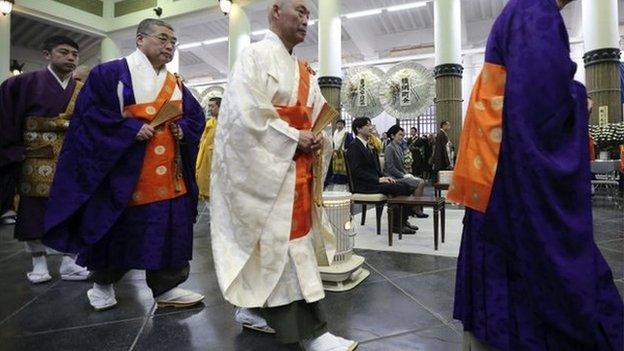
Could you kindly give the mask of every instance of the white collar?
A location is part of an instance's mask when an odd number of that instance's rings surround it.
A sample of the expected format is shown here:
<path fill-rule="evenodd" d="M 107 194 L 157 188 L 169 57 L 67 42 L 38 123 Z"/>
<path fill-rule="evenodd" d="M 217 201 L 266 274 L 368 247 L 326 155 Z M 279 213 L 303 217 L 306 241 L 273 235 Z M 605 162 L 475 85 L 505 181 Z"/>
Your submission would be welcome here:
<path fill-rule="evenodd" d="M 280 47 L 286 55 L 290 56 L 295 57 L 294 52 L 294 48 L 293 50 L 293 54 L 289 53 L 284 44 L 277 34 L 270 30 L 266 33 L 264 40 L 270 41 L 271 42 L 275 45 Z"/>
<path fill-rule="evenodd" d="M 68 85 L 70 80 L 72 77 L 72 73 L 68 74 L 65 80 L 61 81 L 61 80 L 55 72 L 51 69 L 51 65 L 48 65 L 47 68 L 50 73 L 52 73 L 52 74 L 63 89 L 64 90 L 66 89 Z"/>
<path fill-rule="evenodd" d="M 166 64 L 157 72 L 156 71 L 151 63 L 145 54 L 138 48 L 134 52 L 125 58 L 134 65 L 142 70 L 154 72 L 153 73 L 154 76 L 158 76 L 164 73 L 165 74 L 167 73 Z"/>
<path fill-rule="evenodd" d="M 367 141 L 362 138 L 358 135 L 357 138 L 358 139 L 362 142 L 365 147 L 368 147 L 368 145 Z"/>

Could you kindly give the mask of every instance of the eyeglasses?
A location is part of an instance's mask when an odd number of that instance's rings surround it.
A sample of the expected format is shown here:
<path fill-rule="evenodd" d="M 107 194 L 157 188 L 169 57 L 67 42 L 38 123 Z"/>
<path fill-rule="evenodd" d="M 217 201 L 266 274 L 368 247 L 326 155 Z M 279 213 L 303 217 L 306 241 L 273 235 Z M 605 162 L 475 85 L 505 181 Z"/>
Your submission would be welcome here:
<path fill-rule="evenodd" d="M 170 38 L 164 35 L 156 36 L 146 33 L 140 33 L 140 34 L 151 37 L 158 40 L 162 46 L 164 46 L 168 43 L 170 43 L 171 44 L 173 48 L 177 48 L 179 44 L 176 38 Z"/>

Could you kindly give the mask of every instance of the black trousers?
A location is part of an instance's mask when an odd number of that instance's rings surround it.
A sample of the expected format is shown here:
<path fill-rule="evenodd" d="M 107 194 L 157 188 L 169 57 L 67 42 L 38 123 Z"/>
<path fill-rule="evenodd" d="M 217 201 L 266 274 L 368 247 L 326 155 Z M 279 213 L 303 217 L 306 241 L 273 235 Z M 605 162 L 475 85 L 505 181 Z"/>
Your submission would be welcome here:
<path fill-rule="evenodd" d="M 187 264 L 186 266 L 178 268 L 167 268 L 156 270 L 146 270 L 146 281 L 148 286 L 152 291 L 154 298 L 176 287 L 188 279 L 189 273 L 189 265 Z M 113 284 L 121 280 L 128 271 L 127 269 L 113 269 L 107 270 L 94 271 L 92 276 L 95 283 L 103 285 Z"/>
<path fill-rule="evenodd" d="M 275 330 L 277 340 L 282 343 L 295 343 L 306 339 L 315 338 L 320 336 L 327 332 L 327 327 L 326 318 L 319 302 L 308 303 L 304 300 L 299 300 L 284 306 L 261 308 L 257 309 L 265 318 L 269 326 Z"/>
<path fill-rule="evenodd" d="M 16 194 L 17 188 L 17 180 L 19 173 L 20 167 L 19 163 L 14 165 L 11 165 L 0 168 L 0 215 L 1 215 L 10 210 L 14 210 L 14 198 Z"/>
<path fill-rule="evenodd" d="M 380 190 L 379 192 L 385 195 L 398 196 L 408 196 L 413 193 L 413 189 L 409 185 L 405 183 L 401 183 L 397 182 L 398 183 L 387 184 L 389 183 L 380 184 Z M 403 206 L 402 218 L 398 218 L 398 211 L 394 211 L 392 214 L 392 222 L 397 229 L 400 223 L 406 223 L 409 217 L 414 211 L 412 206 Z"/>

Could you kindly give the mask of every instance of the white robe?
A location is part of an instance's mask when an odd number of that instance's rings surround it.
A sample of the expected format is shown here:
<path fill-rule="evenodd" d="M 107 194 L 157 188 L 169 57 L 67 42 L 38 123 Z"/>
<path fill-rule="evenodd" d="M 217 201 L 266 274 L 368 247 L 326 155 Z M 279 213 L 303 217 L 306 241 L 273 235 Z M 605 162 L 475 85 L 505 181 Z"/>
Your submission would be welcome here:
<path fill-rule="evenodd" d="M 293 106 L 297 100 L 299 80 L 299 69 L 296 57 L 289 53 L 275 33 L 269 32 L 264 40 L 253 44 L 243 50 L 229 78 L 228 87 L 223 99 L 215 137 L 211 185 L 211 233 L 213 253 L 219 284 L 226 300 L 240 307 L 276 307 L 303 299 L 310 303 L 324 298 L 324 292 L 317 266 L 317 258 L 321 264 L 331 264 L 335 251 L 335 239 L 323 210 L 313 205 L 313 228 L 307 236 L 289 241 L 296 178 L 294 156 L 298 143 L 299 131 L 280 118 L 274 106 Z M 312 107 L 312 124 L 320 114 L 325 102 L 314 76 L 310 76 L 310 90 L 307 106 Z M 331 156 L 332 144 L 326 129 L 324 133 L 324 172 L 326 172 Z"/>
<path fill-rule="evenodd" d="M 344 143 L 346 135 L 346 130 L 344 127 L 343 130 L 339 131 L 339 130 L 334 131 L 333 138 L 333 150 L 336 151 L 341 150 L 345 150 Z"/>

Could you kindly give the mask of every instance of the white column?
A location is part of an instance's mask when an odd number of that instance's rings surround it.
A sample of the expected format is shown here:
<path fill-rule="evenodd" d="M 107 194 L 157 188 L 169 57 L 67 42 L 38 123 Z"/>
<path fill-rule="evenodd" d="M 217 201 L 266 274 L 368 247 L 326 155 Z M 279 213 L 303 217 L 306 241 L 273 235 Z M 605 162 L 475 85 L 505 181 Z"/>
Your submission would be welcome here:
<path fill-rule="evenodd" d="M 232 3 L 231 10 L 229 14 L 229 69 L 232 69 L 241 51 L 250 44 L 250 24 L 248 18 L 243 9 L 238 3 Z"/>
<path fill-rule="evenodd" d="M 619 48 L 618 4 L 617 0 L 582 0 L 583 24 L 583 31 L 585 47 L 585 52 L 589 52 L 594 50 L 608 48 Z"/>
<path fill-rule="evenodd" d="M 319 58 L 319 76 L 324 77 L 328 76 L 333 77 L 342 77 L 341 66 L 342 61 L 341 54 L 342 53 L 341 38 L 342 29 L 341 24 L 341 0 L 319 0 L 319 38 L 318 42 Z"/>
<path fill-rule="evenodd" d="M 167 64 L 166 65 L 168 71 L 174 73 L 179 73 L 179 50 L 175 50 L 174 53 L 174 57 L 173 55 L 172 61 Z"/>
<path fill-rule="evenodd" d="M 0 82 L 7 78 L 11 76 L 10 70 L 10 56 L 11 48 L 10 41 L 11 14 L 3 15 L 0 14 Z"/>
<path fill-rule="evenodd" d="M 461 23 L 461 9 L 460 0 L 434 0 L 434 29 L 435 65 L 438 66 L 444 64 L 461 64 L 461 42 L 462 38 Z"/>
<path fill-rule="evenodd" d="M 101 57 L 100 62 L 106 62 L 120 57 L 121 55 L 118 47 L 113 40 L 106 36 L 101 43 Z"/>

